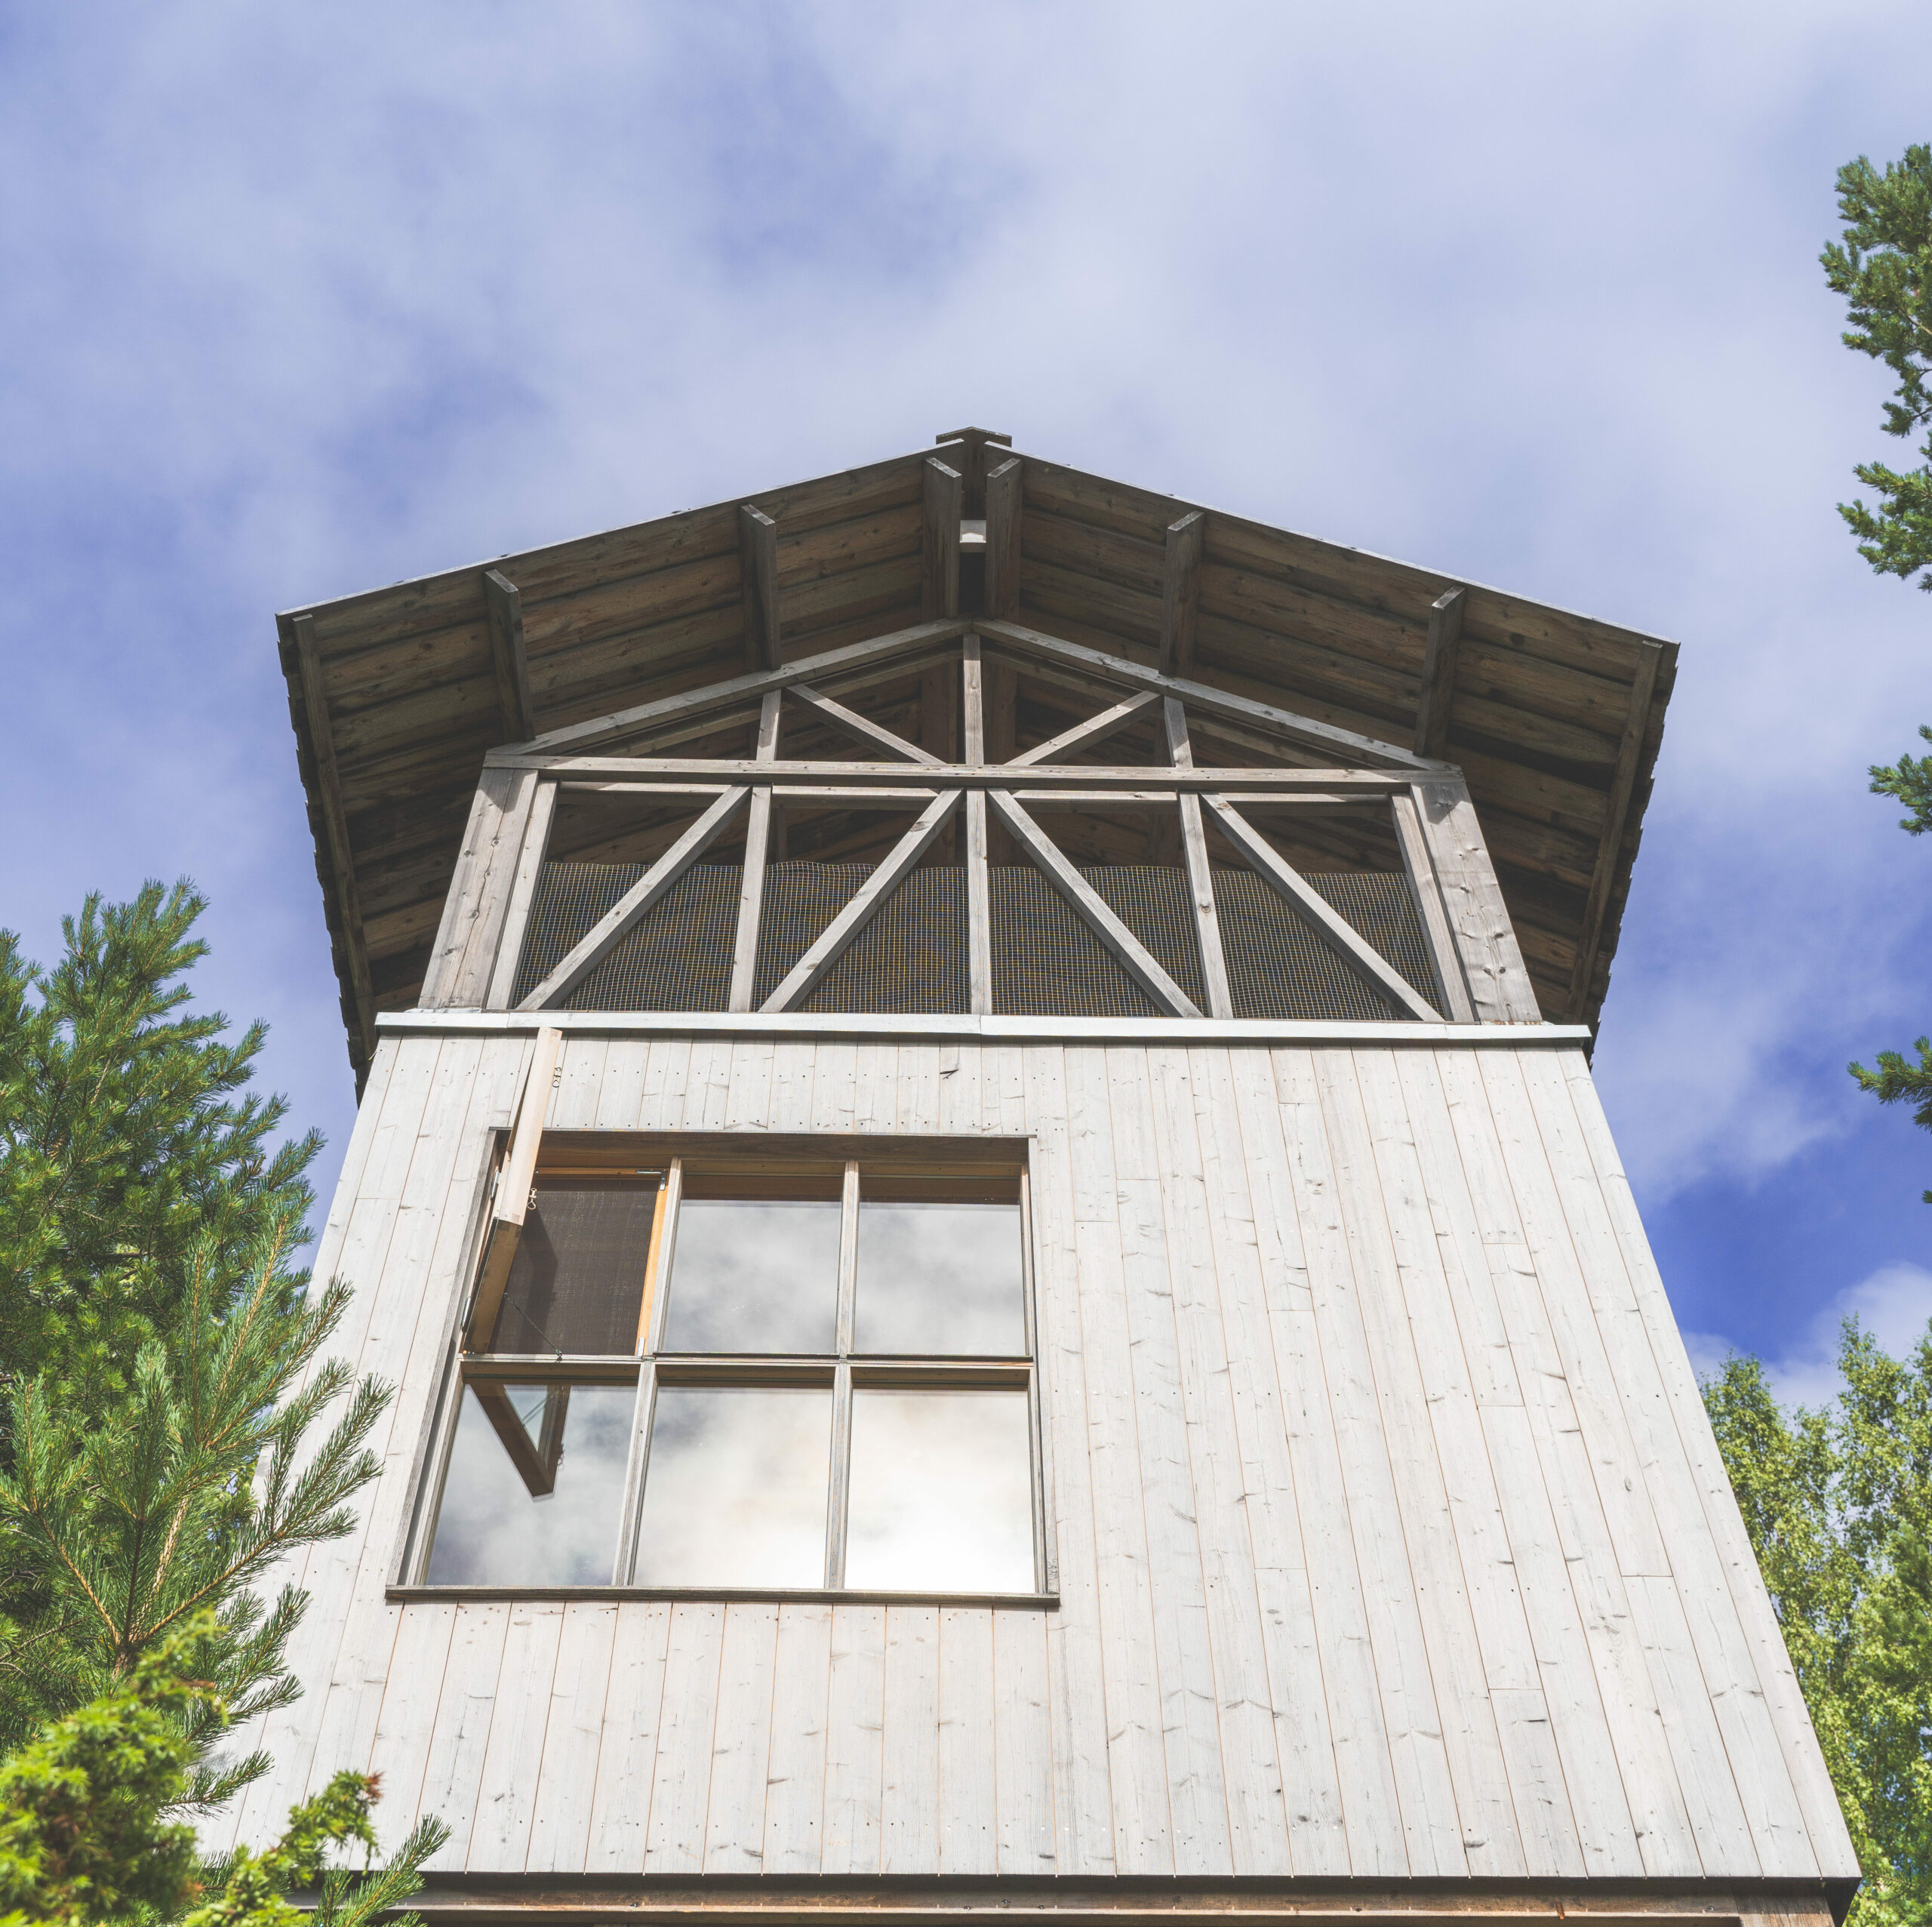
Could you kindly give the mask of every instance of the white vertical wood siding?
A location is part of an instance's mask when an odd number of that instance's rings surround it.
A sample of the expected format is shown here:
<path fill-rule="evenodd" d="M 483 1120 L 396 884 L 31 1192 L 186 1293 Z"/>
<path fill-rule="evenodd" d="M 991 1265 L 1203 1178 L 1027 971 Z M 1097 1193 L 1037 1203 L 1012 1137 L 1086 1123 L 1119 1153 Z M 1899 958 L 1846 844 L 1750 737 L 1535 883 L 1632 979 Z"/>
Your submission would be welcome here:
<path fill-rule="evenodd" d="M 982 1047 L 758 1039 L 568 1039 L 550 1119 L 555 1128 L 1028 1134 L 1060 1603 L 1051 1611 L 804 1602 L 388 1603 L 385 1599 L 490 1131 L 507 1121 L 525 1042 L 451 1036 L 382 1043 L 316 1264 L 356 1288 L 338 1350 L 401 1388 L 374 1442 L 385 1468 L 351 1537 L 311 1553 L 294 1576 L 312 1597 L 293 1648 L 305 1696 L 247 1735 L 275 1764 L 217 1834 L 258 1840 L 341 1765 L 380 1771 L 386 1839 L 432 1811 L 453 1825 L 439 1867 L 481 1873 L 1811 1878 L 1851 1874 L 1852 1855 L 1635 1208 L 1580 1054 L 1557 1048 Z"/>

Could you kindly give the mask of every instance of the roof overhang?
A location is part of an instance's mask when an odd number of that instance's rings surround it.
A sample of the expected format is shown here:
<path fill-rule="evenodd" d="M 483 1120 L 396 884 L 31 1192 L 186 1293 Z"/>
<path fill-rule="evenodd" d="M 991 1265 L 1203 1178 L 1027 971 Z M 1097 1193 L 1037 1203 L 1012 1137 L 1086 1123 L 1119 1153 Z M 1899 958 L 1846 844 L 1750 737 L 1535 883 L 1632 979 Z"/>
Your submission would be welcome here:
<path fill-rule="evenodd" d="M 986 468 L 1017 460 L 1001 485 L 1011 516 L 1002 612 L 1035 631 L 1148 665 L 1463 768 L 1545 1017 L 1595 1026 L 1601 1011 L 1675 672 L 1675 645 L 1444 575 L 1004 450 L 971 432 L 880 463 L 284 613 L 278 627 L 352 1060 L 361 1072 L 379 1012 L 410 1008 L 420 991 L 478 777 L 491 750 L 731 677 L 908 626 L 931 612 L 931 456 L 960 472 L 966 515 L 985 518 Z"/>

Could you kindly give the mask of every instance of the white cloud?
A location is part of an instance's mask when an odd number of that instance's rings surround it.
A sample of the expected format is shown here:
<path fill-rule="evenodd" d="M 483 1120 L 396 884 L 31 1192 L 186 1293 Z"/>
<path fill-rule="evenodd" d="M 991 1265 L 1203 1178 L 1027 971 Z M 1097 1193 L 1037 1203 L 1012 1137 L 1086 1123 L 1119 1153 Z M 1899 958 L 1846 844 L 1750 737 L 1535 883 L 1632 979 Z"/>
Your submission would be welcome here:
<path fill-rule="evenodd" d="M 1835 1399 L 1840 1387 L 1838 1361 L 1843 1322 L 1854 1316 L 1885 1352 L 1902 1356 L 1924 1337 L 1932 1316 L 1932 1270 L 1903 1262 L 1885 1267 L 1844 1290 L 1817 1313 L 1780 1350 L 1763 1358 L 1767 1379 L 1781 1404 L 1817 1408 Z M 1717 1371 L 1735 1347 L 1715 1333 L 1687 1332 L 1683 1335 L 1693 1363 L 1701 1377 Z"/>

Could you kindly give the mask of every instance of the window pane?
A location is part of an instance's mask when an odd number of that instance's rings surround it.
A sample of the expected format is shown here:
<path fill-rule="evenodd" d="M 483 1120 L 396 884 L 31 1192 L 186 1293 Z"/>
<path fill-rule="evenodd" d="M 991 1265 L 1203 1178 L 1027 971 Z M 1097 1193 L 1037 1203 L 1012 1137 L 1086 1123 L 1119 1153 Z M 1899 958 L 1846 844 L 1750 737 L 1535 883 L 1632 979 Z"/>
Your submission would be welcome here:
<path fill-rule="evenodd" d="M 528 1209 L 490 1347 L 497 1352 L 610 1355 L 634 1353 L 657 1193 L 654 1184 L 621 1187 L 541 1186 Z"/>
<path fill-rule="evenodd" d="M 697 1353 L 830 1353 L 835 1349 L 841 1208 L 835 1202 L 685 1199 L 678 1210 L 664 1344 L 667 1350 Z"/>
<path fill-rule="evenodd" d="M 634 1385 L 470 1384 L 465 1387 L 426 1577 L 431 1584 L 507 1585 L 606 1584 L 611 1583 L 636 1394 Z"/>
<path fill-rule="evenodd" d="M 634 1581 L 636 1584 L 818 1587 L 823 1584 L 832 1396 L 829 1389 L 717 1388 L 672 1386 L 657 1391 Z"/>
<path fill-rule="evenodd" d="M 1035 1586 L 1027 1399 L 1021 1391 L 882 1391 L 855 1390 L 845 1580 L 848 1587 L 869 1590 L 1031 1592 Z"/>
<path fill-rule="evenodd" d="M 858 1350 L 874 1353 L 1021 1356 L 1026 1353 L 1019 1207 L 1014 1204 L 862 1202 L 859 1213 L 855 1342 Z"/>

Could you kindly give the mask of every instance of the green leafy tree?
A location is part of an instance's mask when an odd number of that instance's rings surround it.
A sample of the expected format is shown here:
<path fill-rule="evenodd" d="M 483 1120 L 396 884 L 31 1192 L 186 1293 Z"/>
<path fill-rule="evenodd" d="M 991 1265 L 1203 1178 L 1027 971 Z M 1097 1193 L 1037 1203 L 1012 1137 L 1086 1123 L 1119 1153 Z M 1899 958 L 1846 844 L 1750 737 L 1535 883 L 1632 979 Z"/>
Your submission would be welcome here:
<path fill-rule="evenodd" d="M 1927 1927 L 1932 1921 L 1932 1328 L 1904 1359 L 1890 1358 L 1851 1320 L 1844 1327 L 1840 1356 L 1843 1390 L 1823 1410 L 1781 1411 L 1755 1359 L 1733 1356 L 1705 1387 L 1706 1404 L 1866 1878 L 1849 1927 Z"/>
<path fill-rule="evenodd" d="M 420 1864 L 447 1837 L 440 1821 L 420 1822 L 386 1868 L 366 1878 L 331 1864 L 331 1849 L 377 1845 L 370 1812 L 379 1789 L 372 1776 L 341 1772 L 318 1795 L 291 1809 L 288 1829 L 277 1844 L 259 1853 L 245 1849 L 209 1870 L 201 1867 L 192 1830 L 176 1817 L 189 1798 L 197 1764 L 194 1731 L 225 1723 L 231 1712 L 211 1682 L 187 1676 L 222 1636 L 212 1618 L 198 1614 L 155 1643 L 101 1697 L 51 1725 L 0 1768 L 0 1927 L 155 1927 L 162 1922 L 198 1927 L 365 1927 L 417 1891 Z M 312 1914 L 289 1901 L 291 1890 L 320 1887 Z M 399 1927 L 420 1927 L 406 1915 Z"/>
<path fill-rule="evenodd" d="M 1899 380 L 1895 398 L 1885 405 L 1885 432 L 1906 439 L 1932 424 L 1932 396 L 1926 384 L 1932 368 L 1932 146 L 1920 144 L 1879 171 L 1864 155 L 1838 170 L 1838 187 L 1844 239 L 1827 245 L 1820 258 L 1830 288 L 1847 300 L 1851 328 L 1841 337 L 1846 346 L 1884 362 Z M 1877 571 L 1909 578 L 1922 570 L 1918 586 L 1932 592 L 1932 434 L 1927 436 L 1919 467 L 1903 473 L 1879 462 L 1856 466 L 1856 476 L 1878 497 L 1875 510 L 1861 500 L 1838 508 L 1859 540 L 1860 552 Z M 1879 1052 L 1873 1070 L 1854 1061 L 1849 1073 L 1883 1104 L 1909 1103 L 1918 1125 L 1932 1130 L 1932 1037 L 1915 1040 L 1916 1064 L 1898 1050 Z M 1908 809 L 1900 826 L 1915 836 L 1932 828 L 1932 757 L 1904 755 L 1896 765 L 1871 768 L 1872 793 L 1893 796 Z M 1932 728 L 1921 727 L 1921 738 L 1932 743 Z"/>
<path fill-rule="evenodd" d="M 1932 398 L 1925 385 L 1932 364 L 1932 146 L 1918 144 L 1879 171 L 1864 155 L 1840 168 L 1837 178 L 1843 242 L 1828 244 L 1820 257 L 1829 287 L 1847 299 L 1851 327 L 1841 337 L 1847 346 L 1883 362 L 1898 378 L 1897 396 L 1885 406 L 1884 432 L 1905 439 L 1932 423 Z M 1861 500 L 1841 505 L 1839 512 L 1860 539 L 1860 551 L 1876 571 L 1909 578 L 1921 569 L 1932 571 L 1932 438 L 1927 438 L 1919 467 L 1903 473 L 1878 462 L 1857 466 L 1854 473 L 1879 499 L 1875 510 Z M 1932 572 L 1919 585 L 1932 591 Z"/>
<path fill-rule="evenodd" d="M 94 1411 L 128 1389 L 128 1371 L 146 1341 L 168 1328 L 189 1290 L 195 1267 L 231 1275 L 272 1227 L 298 1227 L 313 1202 L 305 1175 L 321 1145 L 317 1133 L 274 1146 L 287 1110 L 283 1099 L 246 1092 L 266 1033 L 259 1022 L 229 1042 L 223 1014 L 189 1008 L 186 974 L 208 947 L 192 932 L 205 900 L 183 882 L 169 890 L 149 882 L 131 903 L 106 906 L 97 894 L 64 924 L 65 954 L 49 969 L 24 959 L 15 934 L 0 931 L 0 1387 L 51 1373 L 64 1402 Z"/>

